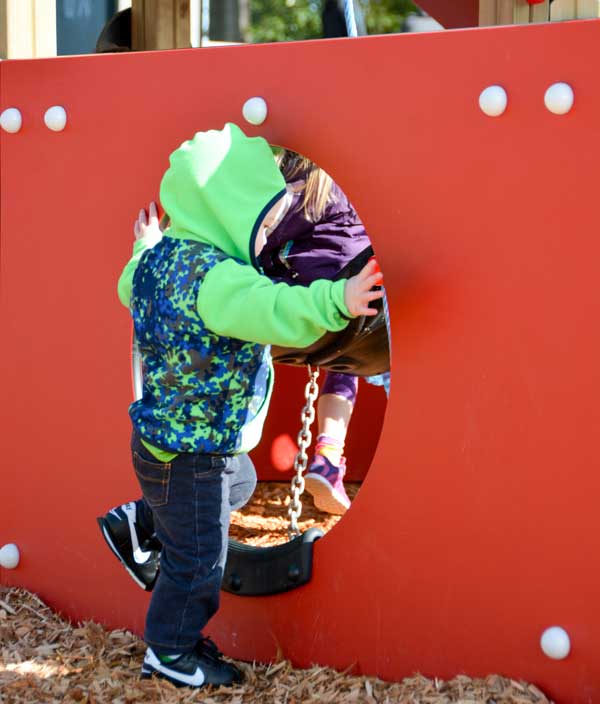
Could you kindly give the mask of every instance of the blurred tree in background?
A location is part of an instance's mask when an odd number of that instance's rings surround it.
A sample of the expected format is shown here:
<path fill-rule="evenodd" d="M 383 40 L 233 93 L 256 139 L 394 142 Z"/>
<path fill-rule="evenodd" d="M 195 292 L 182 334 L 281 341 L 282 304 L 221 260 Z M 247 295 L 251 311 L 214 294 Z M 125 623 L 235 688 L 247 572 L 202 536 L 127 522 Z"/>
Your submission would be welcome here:
<path fill-rule="evenodd" d="M 322 38 L 321 4 L 320 0 L 249 0 L 250 20 L 248 31 L 248 40 L 254 42 L 271 42 Z"/>
<path fill-rule="evenodd" d="M 324 0 L 245 0 L 249 10 L 249 23 L 245 33 L 247 41 L 256 42 L 276 42 L 319 38 L 323 36 L 321 15 L 324 5 Z M 359 4 L 365 20 L 368 34 L 375 34 L 400 32 L 406 16 L 418 10 L 411 0 L 360 0 Z"/>
<path fill-rule="evenodd" d="M 417 6 L 409 0 L 366 0 L 360 3 L 362 8 L 366 23 L 368 34 L 382 34 L 400 32 L 405 18 L 410 14 L 418 11 Z"/>

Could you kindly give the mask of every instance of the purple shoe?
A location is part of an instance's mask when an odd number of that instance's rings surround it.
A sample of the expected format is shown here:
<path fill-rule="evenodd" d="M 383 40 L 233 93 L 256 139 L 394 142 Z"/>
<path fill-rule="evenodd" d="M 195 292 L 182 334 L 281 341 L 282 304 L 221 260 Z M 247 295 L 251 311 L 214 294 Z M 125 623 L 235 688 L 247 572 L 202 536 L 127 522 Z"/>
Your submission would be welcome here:
<path fill-rule="evenodd" d="M 334 465 L 324 456 L 320 454 L 316 454 L 305 477 L 305 483 L 306 489 L 313 497 L 315 505 L 320 510 L 331 514 L 342 515 L 350 508 L 351 502 L 346 493 L 343 483 L 343 479 L 346 469 L 346 460 L 342 457 L 339 467 Z"/>

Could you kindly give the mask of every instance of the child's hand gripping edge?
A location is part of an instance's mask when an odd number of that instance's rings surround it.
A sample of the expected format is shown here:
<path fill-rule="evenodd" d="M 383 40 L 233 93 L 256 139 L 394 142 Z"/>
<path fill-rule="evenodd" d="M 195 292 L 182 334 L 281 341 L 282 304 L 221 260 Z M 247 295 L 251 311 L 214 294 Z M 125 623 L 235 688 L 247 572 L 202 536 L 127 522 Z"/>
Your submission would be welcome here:
<path fill-rule="evenodd" d="M 344 291 L 344 301 L 351 315 L 355 317 L 362 316 L 372 316 L 377 314 L 377 309 L 369 307 L 369 303 L 383 297 L 384 293 L 382 289 L 374 290 L 370 290 L 375 286 L 381 286 L 383 282 L 383 277 L 375 259 L 371 258 L 359 273 L 347 280 Z"/>
<path fill-rule="evenodd" d="M 141 209 L 134 224 L 134 236 L 136 241 L 144 240 L 148 242 L 157 243 L 162 237 L 162 232 L 159 223 L 157 207 L 155 202 L 150 202 L 148 209 L 148 216 L 146 216 L 146 211 Z"/>

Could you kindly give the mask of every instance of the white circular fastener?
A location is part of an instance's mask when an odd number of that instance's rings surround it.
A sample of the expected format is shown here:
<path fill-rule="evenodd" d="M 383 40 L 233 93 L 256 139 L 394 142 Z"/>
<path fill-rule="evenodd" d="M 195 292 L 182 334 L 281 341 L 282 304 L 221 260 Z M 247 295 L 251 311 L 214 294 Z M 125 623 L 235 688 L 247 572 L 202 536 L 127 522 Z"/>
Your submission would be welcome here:
<path fill-rule="evenodd" d="M 20 111 L 16 108 L 6 108 L 0 115 L 0 127 L 5 131 L 9 133 L 16 133 L 22 128 L 22 117 Z"/>
<path fill-rule="evenodd" d="M 573 90 L 569 84 L 563 82 L 559 82 L 552 85 L 547 89 L 544 97 L 544 101 L 547 109 L 554 114 L 561 115 L 568 113 L 572 108 L 574 101 L 574 94 Z"/>
<path fill-rule="evenodd" d="M 50 130 L 58 132 L 64 130 L 67 122 L 67 114 L 65 110 L 62 106 L 52 106 L 45 112 L 44 119 L 45 124 Z"/>
<path fill-rule="evenodd" d="M 20 557 L 19 550 L 15 544 L 5 544 L 0 550 L 0 567 L 7 569 L 15 569 L 19 563 Z"/>
<path fill-rule="evenodd" d="M 484 89 L 479 96 L 479 105 L 482 111 L 487 115 L 491 117 L 496 117 L 502 115 L 506 109 L 508 101 L 508 97 L 505 89 L 498 85 L 493 85 Z"/>
<path fill-rule="evenodd" d="M 568 633 L 561 627 L 557 626 L 553 626 L 545 630 L 541 636 L 540 643 L 542 649 L 545 655 L 552 659 L 560 660 L 565 658 L 569 655 L 571 646 Z"/>
<path fill-rule="evenodd" d="M 244 104 L 242 110 L 243 116 L 248 123 L 255 125 L 261 125 L 266 119 L 268 110 L 266 101 L 260 97 L 254 97 L 247 100 Z"/>

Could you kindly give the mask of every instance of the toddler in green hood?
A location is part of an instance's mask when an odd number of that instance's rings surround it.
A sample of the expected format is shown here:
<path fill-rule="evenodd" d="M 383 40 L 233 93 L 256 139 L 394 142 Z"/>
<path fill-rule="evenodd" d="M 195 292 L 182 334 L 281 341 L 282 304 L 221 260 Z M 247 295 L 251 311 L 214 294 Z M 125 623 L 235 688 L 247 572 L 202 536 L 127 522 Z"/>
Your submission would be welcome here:
<path fill-rule="evenodd" d="M 319 279 L 307 287 L 275 283 L 261 274 L 255 260 L 266 240 L 286 212 L 291 200 L 268 143 L 260 137 L 248 138 L 237 125 L 227 124 L 223 129 L 199 133 L 174 151 L 160 187 L 161 200 L 171 226 L 161 235 L 154 203 L 150 208 L 150 222 L 142 210 L 134 228 L 134 253 L 119 279 L 118 291 L 121 302 L 130 309 L 144 365 L 143 395 L 130 406 L 133 464 L 144 498 L 114 508 L 99 520 L 106 542 L 140 586 L 153 591 L 144 636 L 148 647 L 142 668 L 142 677 L 160 676 L 180 685 L 232 684 L 241 680 L 240 670 L 221 659 L 214 645 L 200 634 L 218 607 L 220 584 L 225 563 L 230 511 L 240 508 L 251 497 L 257 479 L 248 453 L 259 441 L 272 390 L 274 375 L 268 346 L 306 347 L 328 332 L 342 330 L 352 316 L 376 314 L 368 304 L 383 294 L 370 289 L 381 281 L 373 261 L 354 278 L 333 282 Z M 157 552 L 147 548 L 142 560 L 137 549 L 155 534 L 162 546 L 157 574 Z"/>
<path fill-rule="evenodd" d="M 184 143 L 171 155 L 169 168 L 163 178 L 160 189 L 161 202 L 171 221 L 169 236 L 186 238 L 212 245 L 230 256 L 247 263 L 256 264 L 254 244 L 261 223 L 266 214 L 282 200 L 281 218 L 292 200 L 287 194 L 285 181 L 275 161 L 269 144 L 261 137 L 249 138 L 236 125 L 229 123 L 222 130 L 197 133 L 192 139 Z"/>

